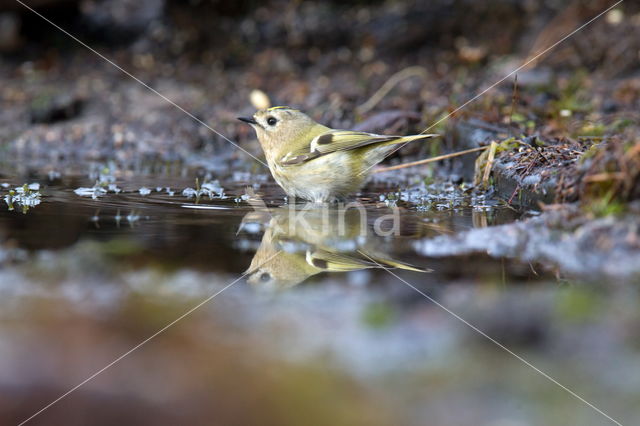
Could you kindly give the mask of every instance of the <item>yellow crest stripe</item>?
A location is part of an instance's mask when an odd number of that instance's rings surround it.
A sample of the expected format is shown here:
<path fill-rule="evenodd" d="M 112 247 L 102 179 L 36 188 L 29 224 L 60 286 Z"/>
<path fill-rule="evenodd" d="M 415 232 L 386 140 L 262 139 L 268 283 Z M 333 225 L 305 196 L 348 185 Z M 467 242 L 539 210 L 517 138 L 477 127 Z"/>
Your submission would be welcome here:
<path fill-rule="evenodd" d="M 276 106 L 274 107 L 268 108 L 267 111 L 271 111 L 279 109 L 289 109 L 294 110 L 294 109 L 288 106 Z"/>

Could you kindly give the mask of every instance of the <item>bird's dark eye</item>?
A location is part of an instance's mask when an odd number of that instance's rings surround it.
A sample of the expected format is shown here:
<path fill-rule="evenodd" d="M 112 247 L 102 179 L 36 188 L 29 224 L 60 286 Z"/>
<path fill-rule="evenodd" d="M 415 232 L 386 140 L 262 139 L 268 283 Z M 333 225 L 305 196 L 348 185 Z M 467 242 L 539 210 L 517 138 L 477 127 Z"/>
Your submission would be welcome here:
<path fill-rule="evenodd" d="M 273 126 L 277 123 L 277 119 L 273 117 L 268 117 L 267 120 L 267 124 L 271 126 Z"/>
<path fill-rule="evenodd" d="M 260 275 L 260 281 L 265 282 L 270 281 L 271 277 L 270 273 L 264 272 Z"/>

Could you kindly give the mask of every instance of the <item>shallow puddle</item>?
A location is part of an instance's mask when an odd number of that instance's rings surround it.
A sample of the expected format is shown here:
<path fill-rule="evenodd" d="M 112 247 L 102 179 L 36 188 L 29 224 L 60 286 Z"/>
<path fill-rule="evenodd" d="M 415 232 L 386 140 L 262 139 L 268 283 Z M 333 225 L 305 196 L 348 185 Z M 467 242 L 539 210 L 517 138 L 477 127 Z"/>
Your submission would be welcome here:
<path fill-rule="evenodd" d="M 252 203 L 245 194 L 250 185 L 247 180 L 219 184 L 224 194 L 193 196 L 195 184 L 193 179 L 139 177 L 115 184 L 117 193 L 107 189 L 96 197 L 78 195 L 80 188 L 92 188 L 92 182 L 82 177 L 67 177 L 51 181 L 46 178 L 33 178 L 28 182 L 39 184 L 40 204 L 32 207 L 4 203 L 0 211 L 0 227 L 4 241 L 11 247 L 24 249 L 31 253 L 43 250 L 68 248 L 80 241 L 93 241 L 108 248 L 110 254 L 120 255 L 121 264 L 160 263 L 169 268 L 196 267 L 201 270 L 236 273 L 246 270 L 266 231 L 278 226 L 287 228 L 279 231 L 277 239 L 286 245 L 285 251 L 308 251 L 309 247 L 318 245 L 334 252 L 346 253 L 360 250 L 362 245 L 375 245 L 382 258 L 394 256 L 416 258 L 410 249 L 412 241 L 434 236 L 452 234 L 473 228 L 511 222 L 519 217 L 520 213 L 491 201 L 477 205 L 461 191 L 453 195 L 450 188 L 426 205 L 403 202 L 393 187 L 373 187 L 355 202 L 337 205 L 288 204 L 280 190 L 271 183 L 261 183 Z M 0 179 L 3 197 L 12 189 L 21 187 L 24 182 L 10 178 Z"/>

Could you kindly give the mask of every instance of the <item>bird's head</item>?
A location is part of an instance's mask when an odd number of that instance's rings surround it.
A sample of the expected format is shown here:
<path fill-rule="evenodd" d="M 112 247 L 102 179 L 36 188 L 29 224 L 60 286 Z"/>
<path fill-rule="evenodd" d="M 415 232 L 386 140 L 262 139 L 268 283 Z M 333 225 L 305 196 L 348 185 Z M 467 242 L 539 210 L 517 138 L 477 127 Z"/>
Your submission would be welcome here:
<path fill-rule="evenodd" d="M 320 125 L 303 112 L 286 106 L 279 106 L 257 111 L 251 118 L 239 117 L 238 119 L 251 125 L 256 131 L 258 139 L 267 155 L 276 148 L 279 152 L 289 146 L 294 146 L 298 139 L 308 134 L 314 126 Z"/>

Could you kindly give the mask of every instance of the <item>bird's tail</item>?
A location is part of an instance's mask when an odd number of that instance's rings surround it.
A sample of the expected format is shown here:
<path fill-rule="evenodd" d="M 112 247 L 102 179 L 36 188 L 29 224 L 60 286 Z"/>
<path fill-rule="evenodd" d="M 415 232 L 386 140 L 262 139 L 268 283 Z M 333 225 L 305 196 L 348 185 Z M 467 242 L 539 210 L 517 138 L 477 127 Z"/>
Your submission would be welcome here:
<path fill-rule="evenodd" d="M 376 164 L 382 161 L 386 158 L 402 148 L 405 145 L 409 143 L 418 140 L 435 138 L 441 135 L 435 134 L 420 134 L 418 135 L 413 135 L 401 137 L 382 143 L 378 145 L 378 149 L 376 149 L 372 159 L 371 164 Z"/>
<path fill-rule="evenodd" d="M 371 168 L 400 149 L 406 144 L 417 140 L 434 138 L 441 135 L 435 134 L 421 134 L 417 135 L 413 135 L 394 138 L 388 141 L 382 142 L 374 146 L 373 149 L 369 149 L 366 153 L 363 172 L 362 170 L 360 174 L 368 173 Z"/>
<path fill-rule="evenodd" d="M 379 257 L 371 257 L 375 262 L 382 265 L 389 266 L 395 268 L 417 272 L 433 272 L 432 269 L 415 266 L 411 264 L 393 259 L 386 257 Z"/>
<path fill-rule="evenodd" d="M 419 134 L 417 135 L 413 135 L 401 137 L 383 143 L 380 145 L 385 146 L 402 144 L 406 144 L 416 140 L 432 138 L 439 137 L 439 134 Z"/>

